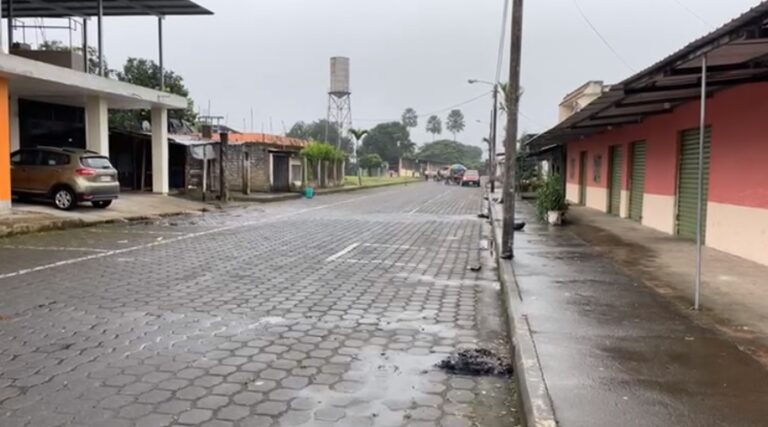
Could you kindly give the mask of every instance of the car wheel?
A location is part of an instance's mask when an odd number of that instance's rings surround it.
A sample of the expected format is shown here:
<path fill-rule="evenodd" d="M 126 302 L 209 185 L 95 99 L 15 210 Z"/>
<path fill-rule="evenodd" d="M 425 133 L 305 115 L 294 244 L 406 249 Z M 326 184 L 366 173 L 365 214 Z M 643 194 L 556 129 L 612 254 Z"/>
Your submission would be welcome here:
<path fill-rule="evenodd" d="M 60 187 L 54 190 L 53 197 L 53 201 L 56 208 L 62 210 L 70 210 L 76 208 L 76 197 L 74 193 L 70 188 L 66 187 Z"/>
<path fill-rule="evenodd" d="M 112 200 L 105 200 L 103 201 L 96 201 L 92 202 L 92 204 L 95 208 L 104 209 L 108 207 L 112 204 Z"/>

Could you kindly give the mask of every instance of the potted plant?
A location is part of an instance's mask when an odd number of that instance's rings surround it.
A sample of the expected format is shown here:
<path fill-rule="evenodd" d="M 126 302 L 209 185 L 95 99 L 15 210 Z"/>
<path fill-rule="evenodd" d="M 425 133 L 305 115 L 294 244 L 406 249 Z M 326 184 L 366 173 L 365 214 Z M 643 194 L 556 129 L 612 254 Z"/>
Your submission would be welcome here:
<path fill-rule="evenodd" d="M 556 175 L 547 178 L 542 182 L 537 192 L 537 203 L 536 201 L 537 212 L 540 219 L 547 222 L 552 225 L 561 225 L 565 214 L 568 208 L 564 193 L 562 189 L 560 177 Z"/>

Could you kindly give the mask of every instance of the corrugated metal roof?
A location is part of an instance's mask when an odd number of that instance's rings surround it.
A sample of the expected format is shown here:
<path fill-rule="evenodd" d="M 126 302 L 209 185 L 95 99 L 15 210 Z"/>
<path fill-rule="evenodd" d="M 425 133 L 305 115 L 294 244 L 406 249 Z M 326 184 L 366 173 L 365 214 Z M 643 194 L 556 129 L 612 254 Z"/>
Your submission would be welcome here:
<path fill-rule="evenodd" d="M 230 133 L 228 140 L 230 144 L 259 144 L 282 147 L 305 148 L 309 143 L 309 141 L 301 139 L 262 133 Z M 214 133 L 213 138 L 215 141 L 219 141 L 219 135 Z"/>
<path fill-rule="evenodd" d="M 186 15 L 210 15 L 212 12 L 190 0 L 103 0 L 103 16 L 130 16 L 151 15 L 155 16 Z M 98 2 L 94 0 L 13 0 L 13 14 L 15 18 L 69 17 L 74 16 L 98 16 Z M 9 0 L 2 0 L 2 18 L 8 17 L 8 6 Z"/>
<path fill-rule="evenodd" d="M 709 34 L 690 43 L 683 48 L 645 69 L 625 79 L 578 112 L 530 142 L 534 150 L 554 144 L 563 144 L 585 136 L 606 131 L 618 126 L 639 123 L 650 115 L 668 113 L 681 104 L 696 99 L 700 96 L 701 75 L 701 57 L 707 55 L 709 65 L 708 80 L 709 94 L 728 87 L 751 82 L 768 80 L 768 30 L 765 25 L 768 18 L 768 1 L 763 1 L 752 9 Z"/>

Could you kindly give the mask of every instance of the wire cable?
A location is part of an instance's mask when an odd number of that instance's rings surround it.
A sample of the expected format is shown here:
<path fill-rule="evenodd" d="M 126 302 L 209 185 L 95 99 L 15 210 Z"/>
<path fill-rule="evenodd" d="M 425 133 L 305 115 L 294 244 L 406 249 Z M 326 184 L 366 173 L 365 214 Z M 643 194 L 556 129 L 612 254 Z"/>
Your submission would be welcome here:
<path fill-rule="evenodd" d="M 705 20 L 697 13 L 695 11 L 680 0 L 675 0 L 675 1 L 678 5 L 703 24 L 705 27 L 710 28 L 713 26 Z"/>
<path fill-rule="evenodd" d="M 494 82 L 498 84 L 500 83 L 504 54 L 505 41 L 506 37 L 507 19 L 509 12 L 509 0 L 505 0 L 502 18 L 501 32 L 499 44 L 499 48 L 497 60 L 497 65 L 495 78 Z"/>
<path fill-rule="evenodd" d="M 599 31 L 590 20 L 585 13 L 579 4 L 577 0 L 573 0 L 574 5 L 583 19 L 591 29 L 599 38 L 608 49 L 628 68 L 633 72 L 636 71 L 628 61 L 621 56 L 618 52 Z"/>

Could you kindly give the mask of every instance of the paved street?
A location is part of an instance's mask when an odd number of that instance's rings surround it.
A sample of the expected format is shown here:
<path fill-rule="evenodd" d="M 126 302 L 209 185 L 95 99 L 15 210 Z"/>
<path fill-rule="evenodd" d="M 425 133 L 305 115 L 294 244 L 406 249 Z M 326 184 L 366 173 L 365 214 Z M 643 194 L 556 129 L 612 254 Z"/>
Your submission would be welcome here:
<path fill-rule="evenodd" d="M 488 231 L 479 218 L 480 190 L 426 183 L 230 210 L 206 215 L 21 236 L 0 241 L 0 423 L 3 427 L 70 425 L 119 426 L 203 425 L 208 426 L 397 426 L 514 426 L 512 380 L 496 378 L 452 376 L 433 366 L 455 349 L 481 345 L 503 353 L 507 348 L 495 272 L 483 243 Z"/>

